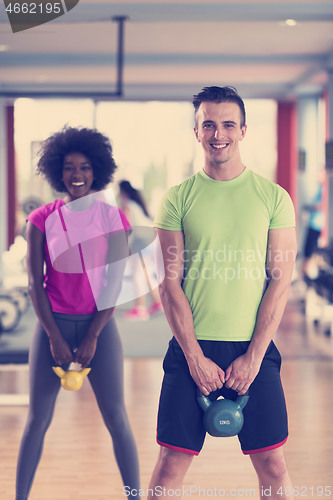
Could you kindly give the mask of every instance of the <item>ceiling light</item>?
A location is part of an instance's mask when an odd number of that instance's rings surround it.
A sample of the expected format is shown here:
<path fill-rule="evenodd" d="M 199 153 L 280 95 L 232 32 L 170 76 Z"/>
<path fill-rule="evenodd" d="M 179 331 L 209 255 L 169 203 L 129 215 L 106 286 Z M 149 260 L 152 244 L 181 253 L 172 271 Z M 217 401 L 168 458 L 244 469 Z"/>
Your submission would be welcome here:
<path fill-rule="evenodd" d="M 286 19 L 283 23 L 284 25 L 292 27 L 297 25 L 297 21 L 294 19 Z"/>

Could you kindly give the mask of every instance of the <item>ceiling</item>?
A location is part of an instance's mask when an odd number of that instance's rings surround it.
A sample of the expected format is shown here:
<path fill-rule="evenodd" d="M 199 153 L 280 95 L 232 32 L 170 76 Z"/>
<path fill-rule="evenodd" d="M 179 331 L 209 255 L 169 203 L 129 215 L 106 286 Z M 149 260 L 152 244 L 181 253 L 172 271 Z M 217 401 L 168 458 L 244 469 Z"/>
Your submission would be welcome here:
<path fill-rule="evenodd" d="M 187 100 L 205 85 L 234 85 L 244 98 L 262 98 L 293 99 L 300 95 L 320 94 L 327 85 L 328 72 L 333 70 L 333 0 L 278 0 L 237 1 L 215 0 L 202 1 L 190 0 L 121 1 L 105 0 L 79 0 L 78 4 L 64 15 L 45 24 L 27 30 L 12 33 L 3 1 L 0 6 L 0 96 L 35 95 L 86 95 L 98 98 L 113 98 L 116 90 L 117 80 L 118 23 L 111 19 L 115 16 L 129 16 L 124 25 L 123 99 L 138 99 Z M 289 18 L 297 23 L 291 27 L 284 22 Z"/>

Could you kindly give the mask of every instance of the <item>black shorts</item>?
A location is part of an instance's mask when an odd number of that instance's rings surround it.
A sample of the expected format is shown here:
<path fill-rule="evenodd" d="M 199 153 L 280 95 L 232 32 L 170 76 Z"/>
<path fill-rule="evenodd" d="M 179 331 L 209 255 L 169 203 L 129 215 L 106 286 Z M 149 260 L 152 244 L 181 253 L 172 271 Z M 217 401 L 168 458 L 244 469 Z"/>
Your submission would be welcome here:
<path fill-rule="evenodd" d="M 190 454 L 198 455 L 204 443 L 206 432 L 203 425 L 203 412 L 196 400 L 197 388 L 190 374 L 187 363 L 181 348 L 175 338 L 171 339 L 163 364 L 164 376 L 161 391 L 158 414 L 157 431 L 157 442 L 162 446 Z M 244 425 L 238 436 L 242 450 L 244 454 L 252 454 L 270 450 L 282 446 L 287 439 L 288 433 L 288 427 L 287 414 L 284 395 L 280 377 L 281 355 L 272 341 L 267 350 L 259 372 L 249 389 L 249 399 L 243 411 L 244 417 Z M 232 361 L 247 351 L 250 342 L 233 342 L 200 340 L 199 343 L 205 356 L 211 359 L 225 371 Z M 224 388 L 213 392 L 209 396 L 212 401 L 221 396 L 234 400 L 238 396 L 234 390 Z"/>

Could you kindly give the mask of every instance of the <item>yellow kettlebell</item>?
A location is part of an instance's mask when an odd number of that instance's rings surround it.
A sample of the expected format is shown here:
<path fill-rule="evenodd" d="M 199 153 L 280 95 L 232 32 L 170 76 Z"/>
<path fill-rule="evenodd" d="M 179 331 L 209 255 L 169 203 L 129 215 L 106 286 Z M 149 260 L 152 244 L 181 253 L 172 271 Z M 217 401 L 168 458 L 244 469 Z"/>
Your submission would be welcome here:
<path fill-rule="evenodd" d="M 91 370 L 91 368 L 84 368 L 80 371 L 72 370 L 65 371 L 60 367 L 52 367 L 54 372 L 58 375 L 61 380 L 61 384 L 64 389 L 69 390 L 75 391 L 80 389 L 83 383 L 83 379 Z"/>

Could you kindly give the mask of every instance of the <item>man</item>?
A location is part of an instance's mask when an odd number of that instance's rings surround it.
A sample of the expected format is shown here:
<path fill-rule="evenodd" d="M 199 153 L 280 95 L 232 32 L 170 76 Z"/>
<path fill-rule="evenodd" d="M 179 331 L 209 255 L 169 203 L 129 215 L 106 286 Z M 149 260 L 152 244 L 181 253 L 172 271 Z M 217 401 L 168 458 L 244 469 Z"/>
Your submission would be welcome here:
<path fill-rule="evenodd" d="M 166 491 L 179 488 L 194 456 L 200 452 L 205 438 L 202 411 L 197 402 L 197 387 L 206 396 L 216 399 L 221 394 L 237 397 L 249 391 L 249 400 L 244 409 L 244 425 L 238 437 L 244 454 L 249 454 L 259 479 L 260 491 L 271 488 L 273 499 L 294 498 L 287 494 L 292 490 L 283 452 L 283 446 L 288 436 L 286 407 L 280 377 L 281 356 L 272 341 L 282 317 L 287 300 L 296 252 L 295 223 L 294 209 L 289 196 L 282 188 L 247 169 L 241 159 L 238 143 L 244 139 L 247 129 L 244 103 L 235 90 L 229 87 L 205 87 L 193 100 L 195 111 L 195 134 L 204 151 L 204 169 L 167 192 L 155 221 L 162 249 L 165 271 L 165 278 L 160 288 L 163 306 L 173 334 L 163 365 L 165 373 L 162 386 L 158 416 L 157 440 L 162 448 L 150 484 L 150 493 L 153 497 L 157 486 L 166 487 Z"/>

